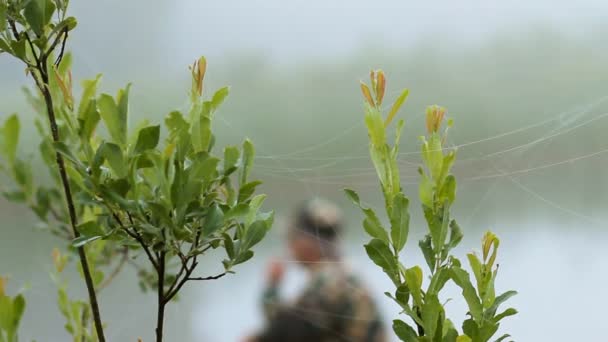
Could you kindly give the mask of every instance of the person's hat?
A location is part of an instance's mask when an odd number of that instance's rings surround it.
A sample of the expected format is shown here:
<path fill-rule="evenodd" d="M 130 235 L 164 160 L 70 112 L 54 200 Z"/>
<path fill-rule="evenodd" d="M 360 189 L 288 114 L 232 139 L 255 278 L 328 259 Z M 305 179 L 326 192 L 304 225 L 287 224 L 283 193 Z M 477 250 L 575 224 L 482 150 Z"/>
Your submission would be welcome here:
<path fill-rule="evenodd" d="M 336 205 L 329 201 L 321 198 L 314 198 L 303 203 L 297 211 L 291 227 L 293 229 L 300 230 L 326 240 L 332 240 L 342 233 L 342 215 L 340 210 Z"/>

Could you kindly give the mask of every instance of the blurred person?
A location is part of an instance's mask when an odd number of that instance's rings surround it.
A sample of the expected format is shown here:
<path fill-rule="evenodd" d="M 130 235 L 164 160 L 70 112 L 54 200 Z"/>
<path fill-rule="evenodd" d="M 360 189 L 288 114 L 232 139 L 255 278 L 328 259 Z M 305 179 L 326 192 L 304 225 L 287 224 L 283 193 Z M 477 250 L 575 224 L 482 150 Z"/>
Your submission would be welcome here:
<path fill-rule="evenodd" d="M 365 342 L 381 342 L 386 341 L 384 327 L 377 308 L 369 294 L 358 279 L 347 267 L 341 257 L 338 246 L 343 227 L 341 213 L 335 205 L 323 199 L 314 199 L 305 203 L 300 207 L 288 228 L 287 243 L 290 253 L 297 263 L 306 268 L 309 277 L 305 288 L 293 303 L 285 303 L 280 299 L 279 292 L 285 269 L 282 261 L 275 261 L 271 263 L 268 271 L 266 288 L 263 295 L 263 306 L 267 322 L 263 330 L 246 341 L 260 342 L 338 341 Z"/>

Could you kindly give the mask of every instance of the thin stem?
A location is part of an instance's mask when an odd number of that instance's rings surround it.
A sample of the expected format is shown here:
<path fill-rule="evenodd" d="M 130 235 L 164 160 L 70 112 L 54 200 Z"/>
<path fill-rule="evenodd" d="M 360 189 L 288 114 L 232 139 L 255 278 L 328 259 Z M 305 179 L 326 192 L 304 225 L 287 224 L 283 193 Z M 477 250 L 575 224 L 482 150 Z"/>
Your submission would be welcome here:
<path fill-rule="evenodd" d="M 46 63 L 46 56 L 41 60 L 39 60 L 29 38 L 26 33 L 26 37 L 31 46 L 33 55 L 36 59 L 37 69 L 40 75 L 40 80 L 36 74 L 32 72 L 32 76 L 43 96 L 45 103 L 53 140 L 55 142 L 59 142 L 60 138 L 54 109 L 53 100 L 49 88 L 48 69 Z M 99 342 L 105 342 L 105 338 L 94 285 L 85 251 L 84 246 L 78 247 L 78 253 L 89 297 L 89 300 Z M 78 223 L 77 216 L 64 160 L 61 154 L 56 152 L 56 160 L 60 175 L 70 219 L 71 227 L 76 238 L 80 236 L 77 227 Z M 10 25 L 15 35 L 18 36 L 14 21 L 10 21 Z"/>
<path fill-rule="evenodd" d="M 198 281 L 211 280 L 215 280 L 221 278 L 227 274 L 227 272 L 225 272 L 218 274 L 219 275 L 205 277 L 201 277 L 187 278 L 187 280 L 194 280 Z"/>
<path fill-rule="evenodd" d="M 150 251 L 147 245 L 137 230 L 133 227 L 133 231 L 131 231 L 124 225 L 123 225 L 122 221 L 118 215 L 112 211 L 108 205 L 108 209 L 114 218 L 118 223 L 123 230 L 130 236 L 136 240 L 141 245 L 147 256 L 149 260 L 157 272 L 159 269 L 159 264 Z M 129 219 L 132 225 L 133 225 L 133 221 L 129 213 Z"/>
<path fill-rule="evenodd" d="M 165 269 L 166 261 L 165 263 L 166 251 L 161 251 L 159 255 L 159 267 L 157 271 L 158 277 L 158 290 L 157 288 L 158 302 L 157 322 L 156 331 L 156 342 L 162 342 L 163 336 L 164 314 L 166 302 L 165 300 L 164 287 Z"/>

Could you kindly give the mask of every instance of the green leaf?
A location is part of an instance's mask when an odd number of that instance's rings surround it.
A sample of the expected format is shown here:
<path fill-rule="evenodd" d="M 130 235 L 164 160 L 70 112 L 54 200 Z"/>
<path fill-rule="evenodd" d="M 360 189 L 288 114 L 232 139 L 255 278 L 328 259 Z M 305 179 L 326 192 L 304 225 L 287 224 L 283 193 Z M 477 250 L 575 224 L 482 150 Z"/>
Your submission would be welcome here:
<path fill-rule="evenodd" d="M 505 334 L 503 335 L 496 340 L 494 341 L 496 342 L 500 342 L 504 340 L 509 337 L 512 337 L 508 334 Z"/>
<path fill-rule="evenodd" d="M 204 237 L 208 237 L 210 236 L 223 226 L 224 222 L 224 214 L 217 204 L 214 204 L 209 210 L 206 216 L 205 221 L 202 232 Z"/>
<path fill-rule="evenodd" d="M 422 299 L 421 286 L 422 288 L 422 271 L 419 266 L 415 266 L 410 268 L 405 271 L 405 277 L 406 283 L 414 300 L 414 302 L 418 307 L 422 307 L 423 304 Z"/>
<path fill-rule="evenodd" d="M 195 152 L 208 151 L 209 149 L 212 137 L 211 126 L 210 110 L 209 105 L 204 106 L 199 115 L 194 118 L 191 129 L 192 142 L 194 147 Z"/>
<path fill-rule="evenodd" d="M 249 211 L 245 219 L 245 224 L 248 226 L 252 224 L 255 220 L 258 215 L 258 211 L 259 211 L 266 198 L 266 194 L 261 194 L 254 196 L 249 203 Z"/>
<path fill-rule="evenodd" d="M 103 229 L 99 223 L 95 221 L 88 221 L 78 225 L 77 228 L 78 232 L 83 236 L 87 237 L 96 236 L 101 236 L 106 234 L 103 230 Z"/>
<path fill-rule="evenodd" d="M 15 336 L 16 334 L 17 328 L 18 328 L 25 309 L 26 304 L 23 295 L 19 294 L 13 300 L 12 316 L 13 324 L 13 329 L 15 332 Z"/>
<path fill-rule="evenodd" d="M 251 248 L 261 241 L 267 232 L 269 227 L 265 221 L 261 220 L 257 220 L 250 225 L 245 232 L 245 236 L 243 240 L 243 244 L 241 246 L 245 249 L 249 249 Z"/>
<path fill-rule="evenodd" d="M 93 99 L 88 101 L 88 105 L 82 116 L 78 118 L 79 124 L 79 134 L 81 138 L 88 142 L 91 138 L 101 118 L 97 106 L 97 100 Z"/>
<path fill-rule="evenodd" d="M 417 335 L 414 329 L 406 323 L 400 320 L 393 320 L 393 330 L 397 336 L 401 341 L 408 342 L 418 342 Z"/>
<path fill-rule="evenodd" d="M 438 295 L 447 282 L 450 278 L 449 268 L 444 267 L 440 267 L 436 272 L 431 278 L 431 281 L 428 287 L 427 294 L 431 294 Z"/>
<path fill-rule="evenodd" d="M 238 147 L 234 146 L 226 146 L 224 149 L 224 174 L 226 175 L 232 172 L 237 166 L 239 160 L 240 154 Z"/>
<path fill-rule="evenodd" d="M 28 197 L 33 194 L 33 179 L 32 168 L 30 164 L 25 162 L 20 159 L 15 159 L 13 167 L 15 181 L 22 187 L 27 199 Z"/>
<path fill-rule="evenodd" d="M 375 238 L 368 243 L 364 246 L 369 257 L 376 265 L 380 266 L 396 285 L 399 283 L 399 271 L 397 259 L 395 257 L 392 253 L 387 243 L 379 239 Z"/>
<path fill-rule="evenodd" d="M 423 171 L 419 168 L 419 172 L 421 176 L 421 180 L 419 186 L 419 196 L 421 203 L 425 206 L 429 208 L 433 208 L 433 198 L 434 186 Z"/>
<path fill-rule="evenodd" d="M 386 142 L 385 128 L 381 113 L 378 109 L 367 104 L 366 103 L 365 118 L 365 122 L 367 127 L 371 145 L 372 147 L 377 148 L 385 146 Z"/>
<path fill-rule="evenodd" d="M 459 244 L 463 237 L 463 235 L 462 231 L 460 227 L 454 219 L 450 223 L 450 239 L 448 243 L 448 245 L 450 249 L 455 247 Z"/>
<path fill-rule="evenodd" d="M 456 340 L 456 342 L 472 342 L 472 340 L 469 336 L 465 335 L 460 335 Z"/>
<path fill-rule="evenodd" d="M 389 237 L 387 232 L 380 222 L 373 210 L 368 208 L 366 211 L 367 217 L 363 221 L 363 225 L 364 229 L 372 238 L 376 238 L 381 240 L 385 242 L 385 243 L 389 243 Z"/>
<path fill-rule="evenodd" d="M 449 151 L 443 158 L 442 169 L 438 180 L 442 183 L 446 181 L 446 177 L 449 173 L 454 163 L 456 156 L 456 155 L 455 151 Z"/>
<path fill-rule="evenodd" d="M 6 17 L 7 11 L 7 6 L 6 2 L 2 1 L 4 2 L 0 2 L 0 32 L 1 32 L 5 31 L 7 24 L 7 15 Z M 0 48 L 1 50 L 1 46 Z"/>
<path fill-rule="evenodd" d="M 227 233 L 223 233 L 222 236 L 224 240 L 224 246 L 228 256 L 231 259 L 233 259 L 235 255 L 235 252 L 234 243 L 232 239 Z"/>
<path fill-rule="evenodd" d="M 400 108 L 407 98 L 409 94 L 409 90 L 408 89 L 404 89 L 404 90 L 398 98 L 397 98 L 388 114 L 388 115 L 385 122 L 385 127 L 387 127 L 391 122 L 399 110 Z"/>
<path fill-rule="evenodd" d="M 211 180 L 216 177 L 217 173 L 217 166 L 219 162 L 219 159 L 211 156 L 206 152 L 199 152 L 192 159 L 193 163 L 190 168 L 190 173 L 189 180 L 192 182 L 190 183 L 200 181 L 207 182 Z"/>
<path fill-rule="evenodd" d="M 358 193 L 355 191 L 351 189 L 347 188 L 343 189 L 343 190 L 347 196 L 356 206 L 361 207 L 360 199 Z"/>
<path fill-rule="evenodd" d="M 238 198 L 238 202 L 243 202 L 250 198 L 254 193 L 255 193 L 256 187 L 263 183 L 260 181 L 252 181 L 241 186 L 239 190 Z"/>
<path fill-rule="evenodd" d="M 27 22 L 38 37 L 43 34 L 44 27 L 49 23 L 56 8 L 54 2 L 50 0 L 30 0 L 25 7 L 23 14 Z"/>
<path fill-rule="evenodd" d="M 254 252 L 250 250 L 246 250 L 238 255 L 236 259 L 234 260 L 233 265 L 235 265 L 243 263 L 247 261 L 253 257 L 254 256 Z"/>
<path fill-rule="evenodd" d="M 243 145 L 242 166 L 240 178 L 240 184 L 242 185 L 247 183 L 248 178 L 252 165 L 253 167 L 253 162 L 255 154 L 255 150 L 253 144 L 249 139 L 245 139 Z"/>
<path fill-rule="evenodd" d="M 20 131 L 20 122 L 18 117 L 15 113 L 5 120 L 1 131 L 0 138 L 0 146 L 3 156 L 7 159 L 9 163 L 13 163 L 16 157 L 17 148 L 19 139 Z"/>
<path fill-rule="evenodd" d="M 23 36 L 18 39 L 20 40 L 14 40 L 10 41 L 10 43 L 11 49 L 16 57 L 22 60 L 26 59 L 26 40 Z"/>
<path fill-rule="evenodd" d="M 507 291 L 504 293 L 496 297 L 494 301 L 490 307 L 488 308 L 487 312 L 490 318 L 493 316 L 501 304 L 517 294 L 517 293 L 518 292 L 510 290 L 512 291 Z"/>
<path fill-rule="evenodd" d="M 229 87 L 223 87 L 216 91 L 211 101 L 211 112 L 215 112 L 224 101 L 227 96 L 228 96 L 229 92 Z"/>
<path fill-rule="evenodd" d="M 248 204 L 246 203 L 240 203 L 235 206 L 231 208 L 230 209 L 225 215 L 225 219 L 227 220 L 234 219 L 238 219 L 246 216 L 249 212 L 250 208 Z"/>
<path fill-rule="evenodd" d="M 398 193 L 393 200 L 393 206 L 391 212 L 391 237 L 393 246 L 397 252 L 401 251 L 406 244 L 409 231 L 409 226 L 410 216 L 408 210 L 409 200 L 405 197 L 403 193 Z"/>
<path fill-rule="evenodd" d="M 435 337 L 438 332 L 438 320 L 443 310 L 443 308 L 436 295 L 427 292 L 424 303 L 422 307 L 422 319 L 425 324 L 424 325 L 425 335 L 432 339 Z M 440 329 L 439 334 L 441 335 L 442 331 Z"/>
<path fill-rule="evenodd" d="M 0 53 L 2 52 L 13 53 L 12 49 L 8 43 L 2 38 L 0 36 Z M 1 22 L 0 24 L 1 26 Z"/>
<path fill-rule="evenodd" d="M 48 35 L 49 37 L 56 34 L 65 29 L 67 29 L 68 32 L 73 30 L 77 25 L 77 21 L 75 17 L 67 17 L 56 25 L 53 29 Z M 59 5 L 61 0 L 55 0 L 57 3 Z M 61 6 L 59 6 L 60 10 L 61 10 Z"/>
<path fill-rule="evenodd" d="M 464 270 L 459 267 L 452 267 L 450 270 L 451 276 L 454 282 L 462 289 L 462 293 L 468 305 L 470 314 L 477 323 L 481 320 L 482 309 L 482 305 L 480 300 L 472 284 L 471 285 L 469 274 Z"/>
<path fill-rule="evenodd" d="M 432 247 L 432 241 L 431 237 L 428 233 L 424 239 L 419 241 L 419 246 L 424 256 L 426 262 L 429 267 L 429 269 L 434 270 L 436 261 L 436 257 Z"/>
<path fill-rule="evenodd" d="M 66 145 L 62 142 L 54 142 L 53 144 L 56 151 L 57 152 L 59 153 L 76 166 L 78 166 L 82 171 L 86 168 L 82 162 L 74 155 L 67 145 Z"/>
<path fill-rule="evenodd" d="M 124 103 L 128 94 L 129 87 L 122 93 L 121 100 L 122 100 L 121 107 L 119 107 L 111 96 L 103 93 L 99 98 L 97 102 L 100 111 L 100 115 L 106 125 L 114 143 L 124 147 L 127 142 L 127 111 L 124 111 Z"/>
<path fill-rule="evenodd" d="M 426 156 L 426 160 L 427 166 L 431 172 L 431 176 L 435 182 L 440 181 L 440 177 L 443 166 L 444 157 L 442 147 L 441 138 L 439 134 L 433 133 L 430 137 L 427 146 L 425 143 L 426 149 L 426 153 L 422 156 Z"/>
<path fill-rule="evenodd" d="M 134 153 L 138 154 L 150 149 L 155 149 L 159 141 L 160 133 L 160 125 L 154 126 L 149 126 L 142 129 L 139 132 L 136 144 L 135 143 Z"/>
<path fill-rule="evenodd" d="M 509 308 L 507 309 L 501 313 L 495 316 L 494 316 L 492 320 L 497 323 L 498 322 L 504 318 L 515 315 L 519 312 L 515 309 L 513 308 Z"/>
<path fill-rule="evenodd" d="M 379 239 L 383 241 L 388 244 L 390 241 L 388 234 L 386 230 L 382 225 L 379 219 L 373 209 L 369 208 L 363 207 L 360 201 L 358 194 L 354 190 L 348 189 L 344 189 L 345 193 L 350 200 L 363 211 L 366 216 L 363 222 L 364 229 L 371 237 Z"/>
<path fill-rule="evenodd" d="M 6 191 L 1 194 L 8 200 L 14 202 L 21 203 L 25 202 L 27 198 L 25 193 L 21 191 Z"/>
<path fill-rule="evenodd" d="M 454 203 L 455 198 L 456 188 L 456 181 L 454 176 L 452 175 L 448 175 L 443 183 L 441 190 L 438 197 L 440 202 L 444 202 L 446 201 L 450 204 Z"/>
<path fill-rule="evenodd" d="M 400 304 L 404 305 L 408 303 L 410 294 L 409 287 L 408 289 L 407 284 L 400 284 L 395 291 L 395 298 Z"/>
<path fill-rule="evenodd" d="M 123 178 L 127 176 L 128 170 L 127 166 L 125 162 L 122 150 L 120 146 L 113 143 L 105 142 L 99 147 L 101 155 L 106 160 L 107 160 L 111 168 L 116 174 L 118 178 Z"/>
<path fill-rule="evenodd" d="M 79 237 L 74 239 L 71 244 L 73 247 L 78 248 L 83 246 L 89 243 L 99 239 L 103 237 L 101 236 L 81 236 Z"/>

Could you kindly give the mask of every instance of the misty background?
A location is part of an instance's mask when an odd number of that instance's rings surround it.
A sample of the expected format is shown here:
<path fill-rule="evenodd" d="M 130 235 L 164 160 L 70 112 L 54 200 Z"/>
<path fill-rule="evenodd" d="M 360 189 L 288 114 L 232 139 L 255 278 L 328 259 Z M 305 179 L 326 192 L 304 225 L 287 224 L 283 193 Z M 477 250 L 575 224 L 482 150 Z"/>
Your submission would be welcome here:
<path fill-rule="evenodd" d="M 417 197 L 418 136 L 424 132 L 424 108 L 431 104 L 444 105 L 455 122 L 448 141 L 459 149 L 454 171 L 459 184 L 454 213 L 466 236 L 454 253 L 461 258 L 479 246 L 483 232 L 489 228 L 501 238 L 497 292 L 514 289 L 520 293 L 508 303 L 521 313 L 504 321 L 499 332 L 509 332 L 515 341 L 603 341 L 608 255 L 607 206 L 608 194 L 608 67 L 607 23 L 608 5 L 605 1 L 433 1 L 286 1 L 108 0 L 101 2 L 71 1 L 72 14 L 80 21 L 67 46 L 73 52 L 75 84 L 103 72 L 102 90 L 112 94 L 131 81 L 131 127 L 144 118 L 159 123 L 170 110 L 186 108 L 189 77 L 187 66 L 202 54 L 208 58 L 206 90 L 230 84 L 232 92 L 214 122 L 219 145 L 240 144 L 245 135 L 253 140 L 257 153 L 254 175 L 265 182 L 261 190 L 269 195 L 265 207 L 275 209 L 278 218 L 271 234 L 257 247 L 255 259 L 237 268 L 237 274 L 212 282 L 188 283 L 180 301 L 167 307 L 167 341 L 237 341 L 262 325 L 259 297 L 268 259 L 285 256 L 281 230 L 292 207 L 308 197 L 321 196 L 334 200 L 345 210 L 349 224 L 344 249 L 349 264 L 358 271 L 376 296 L 388 326 L 400 309 L 381 294 L 393 285 L 365 255 L 360 213 L 344 197 L 341 190 L 347 186 L 357 190 L 370 206 L 382 207 L 375 173 L 369 158 L 358 80 L 367 80 L 369 69 L 382 68 L 387 74 L 387 102 L 392 101 L 405 86 L 411 93 L 399 116 L 407 122 L 401 141 L 402 182 L 411 201 L 412 231 L 402 257 L 406 265 L 424 264 L 417 243 L 426 230 Z M 28 210 L 0 198 L 0 274 L 10 275 L 9 291 L 17 291 L 23 284 L 28 305 L 20 336 L 23 340 L 66 341 L 62 318 L 56 308 L 56 289 L 50 278 L 52 248 L 64 243 L 35 229 L 35 217 Z M 109 341 L 152 341 L 154 316 L 154 294 L 141 292 L 128 269 L 100 296 Z M 0 56 L 0 120 L 17 111 L 24 121 L 20 152 L 34 154 L 39 140 L 26 121 L 34 116 L 19 88 L 31 85 L 20 64 L 5 55 Z M 457 288 L 448 287 L 448 313 L 459 326 L 467 310 Z M 295 265 L 289 269 L 285 290 L 286 298 L 296 293 L 305 276 Z M 199 267 L 202 275 L 214 274 L 221 269 L 221 255 L 212 255 Z M 86 299 L 84 286 L 73 271 L 70 291 Z"/>

